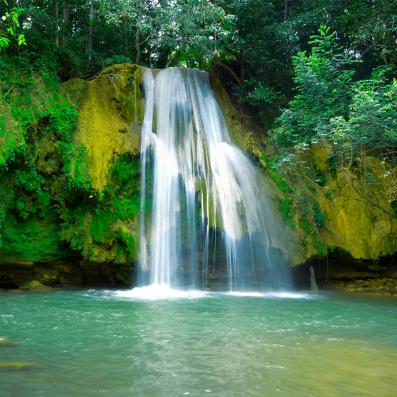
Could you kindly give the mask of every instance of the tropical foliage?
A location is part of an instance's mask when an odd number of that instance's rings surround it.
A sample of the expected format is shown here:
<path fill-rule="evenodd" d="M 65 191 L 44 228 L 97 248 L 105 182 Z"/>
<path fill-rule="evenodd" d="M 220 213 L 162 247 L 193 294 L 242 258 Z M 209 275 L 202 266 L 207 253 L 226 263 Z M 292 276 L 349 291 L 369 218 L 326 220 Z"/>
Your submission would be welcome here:
<path fill-rule="evenodd" d="M 382 153 L 384 149 L 394 149 L 397 144 L 397 113 L 396 80 L 391 79 L 394 70 L 392 65 L 375 67 L 369 78 L 354 81 L 355 65 L 363 63 L 358 54 L 336 45 L 336 32 L 331 32 L 329 27 L 321 25 L 318 35 L 312 36 L 309 42 L 312 46 L 310 53 L 303 51 L 292 57 L 296 94 L 277 120 L 273 136 L 279 147 L 289 150 L 299 150 L 318 142 L 329 142 L 335 145 L 336 151 L 377 151 Z"/>
<path fill-rule="evenodd" d="M 19 19 L 22 13 L 23 13 L 23 9 L 19 7 L 9 7 L 7 0 L 3 0 L 3 8 L 4 12 L 0 16 L 0 50 L 7 48 L 14 38 L 19 46 L 25 44 L 25 39 L 24 35 L 20 31 L 20 23 Z"/>
<path fill-rule="evenodd" d="M 215 71 L 226 83 L 243 111 L 260 125 L 265 133 L 269 131 L 285 153 L 321 140 L 336 143 L 339 147 L 353 149 L 395 145 L 395 90 L 397 23 L 397 3 L 393 0 L 361 0 L 345 1 L 308 0 L 302 1 L 276 0 L 77 0 L 1 0 L 0 5 L 0 48 L 2 65 L 48 73 L 63 81 L 77 76 L 91 77 L 104 67 L 116 63 L 133 62 L 152 67 L 178 66 L 197 67 Z M 3 95 L 8 85 L 3 83 Z"/>

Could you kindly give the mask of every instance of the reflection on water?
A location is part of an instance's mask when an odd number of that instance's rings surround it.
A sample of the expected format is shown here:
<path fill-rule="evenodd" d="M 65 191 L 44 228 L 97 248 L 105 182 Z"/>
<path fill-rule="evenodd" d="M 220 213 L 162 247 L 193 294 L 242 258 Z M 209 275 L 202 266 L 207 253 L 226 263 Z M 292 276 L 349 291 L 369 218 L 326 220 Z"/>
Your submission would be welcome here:
<path fill-rule="evenodd" d="M 395 397 L 397 388 L 397 301 L 391 300 L 347 297 L 340 295 L 303 294 L 281 295 L 252 293 L 248 297 L 190 291 L 185 297 L 174 291 L 158 291 L 160 300 L 147 300 L 147 290 L 128 291 L 100 291 L 6 294 L 0 295 L 0 335 L 9 337 L 17 342 L 16 346 L 0 346 L 0 362 L 33 362 L 38 366 L 29 370 L 0 370 L 0 395 L 21 397 L 42 396 L 71 397 L 112 396 L 116 397 L 139 396 L 149 397 L 186 396 L 330 397 L 362 396 Z"/>

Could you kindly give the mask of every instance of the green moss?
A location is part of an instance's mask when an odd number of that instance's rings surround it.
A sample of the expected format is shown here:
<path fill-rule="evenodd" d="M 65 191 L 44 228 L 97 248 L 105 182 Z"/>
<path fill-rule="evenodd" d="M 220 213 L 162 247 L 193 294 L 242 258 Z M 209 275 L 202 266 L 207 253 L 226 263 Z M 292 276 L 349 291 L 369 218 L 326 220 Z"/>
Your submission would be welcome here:
<path fill-rule="evenodd" d="M 140 149 L 140 127 L 142 123 L 144 110 L 143 95 L 141 90 L 142 72 L 141 68 L 135 65 L 124 64 L 122 65 L 114 65 L 107 68 L 96 78 L 88 82 L 84 99 L 81 101 L 76 138 L 74 142 L 82 144 L 87 150 L 87 166 L 91 187 L 102 192 L 109 180 L 109 172 L 113 156 L 127 153 L 138 154 Z"/>
<path fill-rule="evenodd" d="M 291 197 L 286 197 L 281 201 L 280 206 L 280 212 L 284 221 L 288 224 L 292 230 L 294 230 L 296 226 L 295 227 L 294 219 L 295 211 L 292 204 L 292 200 Z"/>
<path fill-rule="evenodd" d="M 296 228 L 295 221 L 295 216 L 296 212 L 294 207 L 293 194 L 293 189 L 291 184 L 287 180 L 281 173 L 277 171 L 276 162 L 275 160 L 268 156 L 261 150 L 259 156 L 261 165 L 266 168 L 267 174 L 271 179 L 274 183 L 280 194 L 281 199 L 277 199 L 277 206 L 281 215 L 283 221 L 293 230 Z"/>
<path fill-rule="evenodd" d="M 110 169 L 110 182 L 105 189 L 102 194 L 82 193 L 78 207 L 66 209 L 64 215 L 65 222 L 62 232 L 63 239 L 76 251 L 80 251 L 86 260 L 98 262 L 112 262 L 121 263 L 132 262 L 136 260 L 136 232 L 140 205 L 139 186 L 139 159 L 127 154 L 115 159 Z"/>
<path fill-rule="evenodd" d="M 70 255 L 79 255 L 89 261 L 126 263 L 136 260 L 137 214 L 139 210 L 139 161 L 134 155 L 139 154 L 139 126 L 143 117 L 143 104 L 140 83 L 142 76 L 141 68 L 131 65 L 116 65 L 104 70 L 97 78 L 90 82 L 74 79 L 60 86 L 57 77 L 50 73 L 33 74 L 29 69 L 21 70 L 11 65 L 9 70 L 1 69 L 0 74 L 0 107 L 4 116 L 0 124 L 0 220 L 0 262 L 46 262 L 62 259 L 66 260 Z M 1 96 L 6 91 L 7 96 Z"/>
<path fill-rule="evenodd" d="M 22 290 L 37 291 L 47 291 L 52 289 L 52 288 L 47 286 L 36 280 L 31 280 L 21 285 L 20 287 Z"/>
<path fill-rule="evenodd" d="M 117 236 L 122 242 L 126 247 L 129 254 L 130 259 L 138 258 L 137 257 L 137 251 L 136 242 L 134 236 L 128 228 L 124 227 L 121 227 L 116 230 L 116 234 Z"/>
<path fill-rule="evenodd" d="M 397 217 L 397 200 L 393 200 L 392 202 L 391 200 L 391 207 L 394 215 Z"/>
<path fill-rule="evenodd" d="M 4 167 L 8 161 L 13 159 L 16 153 L 23 147 L 24 143 L 24 137 L 22 132 L 18 125 L 18 124 L 14 117 L 12 116 L 10 107 L 1 92 L 3 87 L 0 81 L 0 112 L 1 116 L 0 121 L 0 167 Z"/>
<path fill-rule="evenodd" d="M 64 165 L 63 169 L 68 179 L 68 183 L 71 188 L 90 190 L 91 184 L 89 173 L 89 162 L 88 157 L 87 148 L 78 142 L 74 144 L 69 143 L 64 145 L 63 155 L 63 159 Z"/>
<path fill-rule="evenodd" d="M 38 219 L 36 216 L 22 221 L 10 214 L 4 220 L 2 231 L 2 240 L 0 248 L 1 257 L 3 262 L 34 261 L 49 261 L 58 259 L 64 255 L 62 244 L 59 238 L 59 226 L 57 226 L 57 218 L 55 214 L 50 215 L 43 219 Z"/>
<path fill-rule="evenodd" d="M 62 92 L 68 100 L 72 103 L 78 108 L 80 108 L 87 95 L 88 87 L 88 82 L 84 80 L 77 78 L 72 79 L 63 83 L 61 87 Z"/>
<path fill-rule="evenodd" d="M 26 143 L 23 150 L 19 150 L 13 158 L 9 158 L 8 165 L 0 170 L 2 204 L 0 222 L 0 254 L 3 261 L 40 261 L 57 259 L 64 255 L 63 245 L 59 238 L 58 214 L 56 210 L 57 203 L 62 202 L 60 186 L 64 185 L 66 176 L 61 172 L 62 165 L 63 145 L 71 142 L 75 127 L 76 111 L 58 94 L 59 86 L 54 78 L 35 76 L 25 72 L 17 79 L 13 71 L 6 82 L 14 84 L 7 102 Z"/>

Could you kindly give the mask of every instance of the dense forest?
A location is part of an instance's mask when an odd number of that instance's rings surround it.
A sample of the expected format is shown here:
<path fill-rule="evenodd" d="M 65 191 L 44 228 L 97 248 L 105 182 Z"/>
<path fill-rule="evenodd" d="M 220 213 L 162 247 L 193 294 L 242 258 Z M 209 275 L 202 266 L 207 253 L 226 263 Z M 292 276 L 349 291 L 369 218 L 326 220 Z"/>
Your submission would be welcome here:
<path fill-rule="evenodd" d="M 313 190 L 320 191 L 324 200 L 332 200 L 328 184 L 338 179 L 338 171 L 351 172 L 354 200 L 378 211 L 381 216 L 395 219 L 397 208 L 396 152 L 397 148 L 397 3 L 393 0 L 310 0 L 302 1 L 280 0 L 112 0 L 0 0 L 0 164 L 2 179 L 0 219 L 7 260 L 11 261 L 23 251 L 32 261 L 58 258 L 67 245 L 87 259 L 97 259 L 79 221 L 86 211 L 92 211 L 88 198 L 95 198 L 95 218 L 90 225 L 95 241 L 102 242 L 108 238 L 107 224 L 136 214 L 140 206 L 135 202 L 129 203 L 122 197 L 138 195 L 128 173 L 129 158 L 120 156 L 110 172 L 120 191 L 97 189 L 87 178 L 86 147 L 76 145 L 74 138 L 79 110 L 67 98 L 61 86 L 75 78 L 93 81 L 104 68 L 118 64 L 137 64 L 152 68 L 179 66 L 206 70 L 221 81 L 244 119 L 260 135 L 252 151 L 280 192 L 280 213 L 291 228 L 309 236 L 316 250 L 305 256 L 328 254 L 335 247 L 324 235 L 328 214 L 320 199 L 313 200 Z M 52 219 L 62 220 L 61 230 L 52 227 L 41 229 L 41 243 L 18 240 L 18 234 L 37 235 L 31 221 L 34 217 L 49 225 Z M 135 247 L 129 236 L 119 229 L 115 238 L 124 249 L 111 257 L 135 258 Z M 392 225 L 386 246 L 364 255 L 362 250 L 354 256 L 372 259 L 395 252 L 391 240 L 395 232 Z M 320 145 L 324 149 L 327 163 L 326 169 L 306 159 L 309 150 Z M 368 158 L 376 159 L 377 172 L 369 172 Z M 312 187 L 299 190 L 299 185 L 304 179 Z M 110 204 L 116 211 L 108 211 Z M 75 201 L 84 203 L 79 208 Z"/>
<path fill-rule="evenodd" d="M 11 95 L 8 68 L 18 67 L 23 73 L 38 71 L 62 81 L 78 76 L 89 78 L 106 66 L 116 63 L 132 62 L 154 68 L 180 65 L 217 71 L 228 84 L 232 93 L 248 114 L 254 115 L 266 133 L 270 130 L 274 139 L 280 147 L 289 151 L 320 140 L 326 140 L 337 144 L 343 150 L 369 148 L 392 156 L 391 148 L 396 144 L 396 87 L 393 81 L 397 60 L 396 56 L 397 6 L 393 0 L 367 1 L 265 1 L 220 1 L 194 0 L 171 1 L 95 1 L 3 1 L 1 5 L 0 41 L 3 94 Z"/>

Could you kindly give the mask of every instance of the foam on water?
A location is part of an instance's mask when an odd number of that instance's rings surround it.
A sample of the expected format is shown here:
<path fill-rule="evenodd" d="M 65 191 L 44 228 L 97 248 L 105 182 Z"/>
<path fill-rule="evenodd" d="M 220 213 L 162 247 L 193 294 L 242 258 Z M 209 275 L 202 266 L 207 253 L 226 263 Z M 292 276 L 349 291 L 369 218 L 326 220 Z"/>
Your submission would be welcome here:
<path fill-rule="evenodd" d="M 192 289 L 182 290 L 184 289 L 175 289 L 163 284 L 153 284 L 148 286 L 138 287 L 128 290 L 105 291 L 91 290 L 87 291 L 83 296 L 90 297 L 97 297 L 118 298 L 136 300 L 148 300 L 152 301 L 182 299 L 200 299 L 229 297 L 234 298 L 250 298 L 273 299 L 317 299 L 321 296 L 319 294 L 305 293 L 270 291 L 263 292 L 259 291 L 207 291 Z"/>
<path fill-rule="evenodd" d="M 154 300 L 177 299 L 195 299 L 207 297 L 210 295 L 207 292 L 198 290 L 180 290 L 171 288 L 167 285 L 163 284 L 152 284 L 152 285 L 141 287 L 137 287 L 133 289 L 129 290 L 121 290 L 114 292 L 114 296 L 121 298 L 139 299 L 146 300 Z"/>
<path fill-rule="evenodd" d="M 292 299 L 310 299 L 318 297 L 318 295 L 311 294 L 307 293 L 285 292 L 273 291 L 264 292 L 248 291 L 231 291 L 229 292 L 222 293 L 223 295 L 235 297 L 246 297 L 265 298 L 269 298 Z"/>

